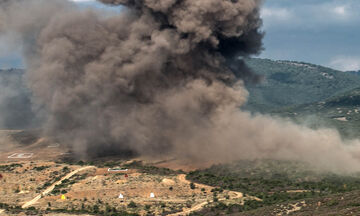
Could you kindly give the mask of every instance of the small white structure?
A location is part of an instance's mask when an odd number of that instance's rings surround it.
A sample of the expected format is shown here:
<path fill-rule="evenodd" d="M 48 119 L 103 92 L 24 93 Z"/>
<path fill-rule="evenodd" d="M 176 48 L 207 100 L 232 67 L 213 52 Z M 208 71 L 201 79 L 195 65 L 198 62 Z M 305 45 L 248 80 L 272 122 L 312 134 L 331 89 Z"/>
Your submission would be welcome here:
<path fill-rule="evenodd" d="M 120 193 L 119 197 L 117 198 L 121 199 L 124 199 L 124 196 Z"/>
<path fill-rule="evenodd" d="M 155 194 L 154 193 L 150 193 L 150 198 L 155 198 Z"/>
<path fill-rule="evenodd" d="M 22 159 L 31 158 L 33 155 L 33 153 L 15 153 L 7 157 L 10 159 Z"/>
<path fill-rule="evenodd" d="M 114 168 L 108 168 L 108 172 L 127 172 L 128 170 L 129 169 L 119 168 L 121 167 L 118 167 Z"/>
<path fill-rule="evenodd" d="M 56 148 L 60 147 L 60 144 L 58 143 L 53 144 L 46 146 L 49 148 Z"/>

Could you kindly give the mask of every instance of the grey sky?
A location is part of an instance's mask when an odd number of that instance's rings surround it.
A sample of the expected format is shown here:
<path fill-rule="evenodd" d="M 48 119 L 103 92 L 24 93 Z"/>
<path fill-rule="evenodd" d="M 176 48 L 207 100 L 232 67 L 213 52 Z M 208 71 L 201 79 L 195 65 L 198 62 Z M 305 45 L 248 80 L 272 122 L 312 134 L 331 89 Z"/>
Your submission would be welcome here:
<path fill-rule="evenodd" d="M 284 59 L 309 62 L 328 66 L 342 70 L 359 70 L 360 68 L 360 1 L 358 0 L 267 0 L 262 10 L 262 16 L 264 20 L 264 28 L 266 32 L 266 36 L 264 41 L 266 49 L 261 56 L 272 59 Z"/>
<path fill-rule="evenodd" d="M 265 58 L 287 60 L 303 61 L 327 66 L 342 70 L 360 70 L 360 12 L 360 0 L 266 0 L 262 11 L 262 15 L 264 22 L 264 29 L 266 33 L 264 41 L 265 51 L 259 56 Z M 6 42 L 0 38 L 0 68 L 19 67 L 23 66 L 18 49 L 6 47 Z M 105 7 L 95 1 L 77 0 L 81 7 Z"/>

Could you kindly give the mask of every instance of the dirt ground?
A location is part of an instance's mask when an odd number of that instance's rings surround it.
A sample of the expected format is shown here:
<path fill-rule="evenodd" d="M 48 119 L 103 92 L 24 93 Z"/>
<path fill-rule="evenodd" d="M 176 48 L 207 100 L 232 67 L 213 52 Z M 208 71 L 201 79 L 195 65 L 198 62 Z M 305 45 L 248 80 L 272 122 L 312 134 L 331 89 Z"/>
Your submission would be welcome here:
<path fill-rule="evenodd" d="M 212 187 L 204 185 L 195 184 L 195 189 L 190 189 L 190 182 L 186 180 L 184 174 L 164 176 L 153 174 L 141 173 L 131 169 L 126 172 L 127 178 L 124 172 L 108 172 L 106 168 L 90 168 L 85 170 L 81 171 L 69 178 L 72 183 L 61 188 L 65 193 L 50 193 L 42 197 L 35 203 L 31 205 L 37 209 L 45 210 L 50 207 L 54 209 L 74 209 L 89 208 L 95 205 L 102 206 L 108 205 L 119 210 L 137 213 L 144 215 L 148 213 L 157 214 L 155 215 L 188 210 L 195 206 L 206 203 L 211 202 L 213 198 Z M 17 167 L 10 171 L 3 171 L 2 175 L 0 195 L 0 203 L 20 206 L 36 197 L 44 191 L 52 184 L 57 177 L 63 176 L 69 172 L 80 168 L 80 166 L 61 164 L 57 164 L 53 162 L 41 161 L 25 161 L 13 163 L 2 163 L 0 166 L 11 166 L 15 164 L 21 164 L 21 167 Z M 224 191 L 218 198 L 223 199 L 227 196 L 238 199 L 239 203 L 243 198 L 241 194 L 228 191 Z M 130 208 L 128 206 L 130 202 L 136 203 L 136 207 Z M 65 200 L 61 199 L 62 194 L 67 198 Z M 152 192 L 156 197 L 149 197 Z M 119 194 L 122 194 L 124 198 L 120 199 Z M 35 169 L 44 169 L 39 171 Z M 63 170 L 67 167 L 66 171 Z"/>
<path fill-rule="evenodd" d="M 40 208 L 50 203 L 52 207 L 61 208 L 67 207 L 70 208 L 81 208 L 81 205 L 90 206 L 106 203 L 110 206 L 123 210 L 134 212 L 144 215 L 148 213 L 152 213 L 157 215 L 167 212 L 178 212 L 192 207 L 202 203 L 211 201 L 213 197 L 211 190 L 214 188 L 197 184 L 195 189 L 191 189 L 188 181 L 184 181 L 183 175 L 165 176 L 135 172 L 134 170 L 130 170 L 127 177 L 122 173 L 102 173 L 97 170 L 89 171 L 88 177 L 72 185 L 71 189 L 65 195 L 68 200 L 61 200 L 60 195 L 54 196 L 45 196 L 36 206 Z M 220 196 L 224 197 L 230 194 L 231 198 L 237 195 L 229 192 L 225 192 Z M 129 209 L 128 206 L 130 202 L 136 203 L 137 207 Z M 156 196 L 152 198 L 149 196 L 152 192 Z M 119 195 L 122 194 L 124 198 L 120 200 Z M 242 199 L 242 195 L 237 198 Z"/>
<path fill-rule="evenodd" d="M 87 210 L 91 212 L 95 207 L 105 211 L 108 208 L 144 215 L 150 214 L 155 215 L 165 215 L 177 213 L 186 214 L 200 209 L 214 199 L 214 188 L 206 185 L 194 184 L 195 188 L 190 188 L 190 182 L 186 178 L 185 174 L 172 174 L 166 175 L 145 173 L 135 169 L 117 172 L 109 172 L 107 167 L 101 167 L 73 165 L 57 162 L 68 150 L 62 146 L 43 138 L 38 138 L 19 131 L 10 133 L 21 134 L 20 138 L 28 143 L 14 142 L 4 148 L 0 149 L 0 173 L 2 174 L 0 192 L 0 203 L 16 206 L 22 206 L 31 207 L 43 211 L 47 209 Z M 240 192 L 223 191 L 217 194 L 217 199 L 222 200 L 228 199 L 241 204 L 245 198 Z M 176 169 L 188 169 L 192 167 L 188 164 L 172 167 L 172 164 L 177 164 L 175 160 L 163 161 L 148 162 L 161 167 L 170 167 Z M 32 153 L 31 158 L 22 158 L 21 153 Z M 9 158 L 9 156 L 19 152 L 20 158 Z M 51 215 L 65 215 L 67 214 L 53 213 Z M 130 161 L 121 161 L 126 165 Z M 124 198 L 118 198 L 121 193 Z M 149 196 L 154 193 L 154 197 Z"/>

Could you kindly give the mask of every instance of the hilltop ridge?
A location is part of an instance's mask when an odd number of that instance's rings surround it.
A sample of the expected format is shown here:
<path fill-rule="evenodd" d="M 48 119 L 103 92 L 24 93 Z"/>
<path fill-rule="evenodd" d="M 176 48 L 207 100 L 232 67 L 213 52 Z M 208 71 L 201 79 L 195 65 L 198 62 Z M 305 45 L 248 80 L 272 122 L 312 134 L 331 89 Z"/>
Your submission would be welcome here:
<path fill-rule="evenodd" d="M 258 111 L 266 113 L 281 108 L 288 106 L 292 106 L 310 103 L 323 100 L 330 97 L 350 90 L 360 86 L 360 77 L 354 74 L 348 73 L 317 65 L 302 62 L 288 61 L 277 61 L 266 59 L 252 58 L 245 60 L 249 67 L 257 73 L 264 76 L 264 81 L 255 85 L 248 85 L 247 88 L 250 94 L 249 96 L 248 103 L 244 108 L 253 111 Z"/>

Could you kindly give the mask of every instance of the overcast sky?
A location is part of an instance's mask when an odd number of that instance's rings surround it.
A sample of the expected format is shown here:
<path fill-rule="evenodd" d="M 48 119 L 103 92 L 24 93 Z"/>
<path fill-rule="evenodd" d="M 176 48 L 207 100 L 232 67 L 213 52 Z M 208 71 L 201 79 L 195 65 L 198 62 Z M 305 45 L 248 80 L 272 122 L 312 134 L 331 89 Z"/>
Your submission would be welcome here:
<path fill-rule="evenodd" d="M 264 22 L 264 29 L 267 33 L 264 41 L 266 49 L 262 55 L 264 57 L 274 59 L 285 59 L 302 61 L 329 66 L 342 70 L 360 70 L 360 0 L 268 0 L 265 4 L 262 10 L 262 15 Z"/>
<path fill-rule="evenodd" d="M 308 62 L 327 66 L 341 70 L 360 70 L 360 0 L 266 0 L 261 12 L 264 23 L 263 29 L 266 33 L 264 44 L 265 50 L 260 57 L 281 60 L 291 60 Z M 17 67 L 22 66 L 17 49 L 12 48 L 8 49 L 0 37 L 0 68 Z M 76 0 L 81 7 L 105 7 L 95 1 L 83 0 Z"/>

